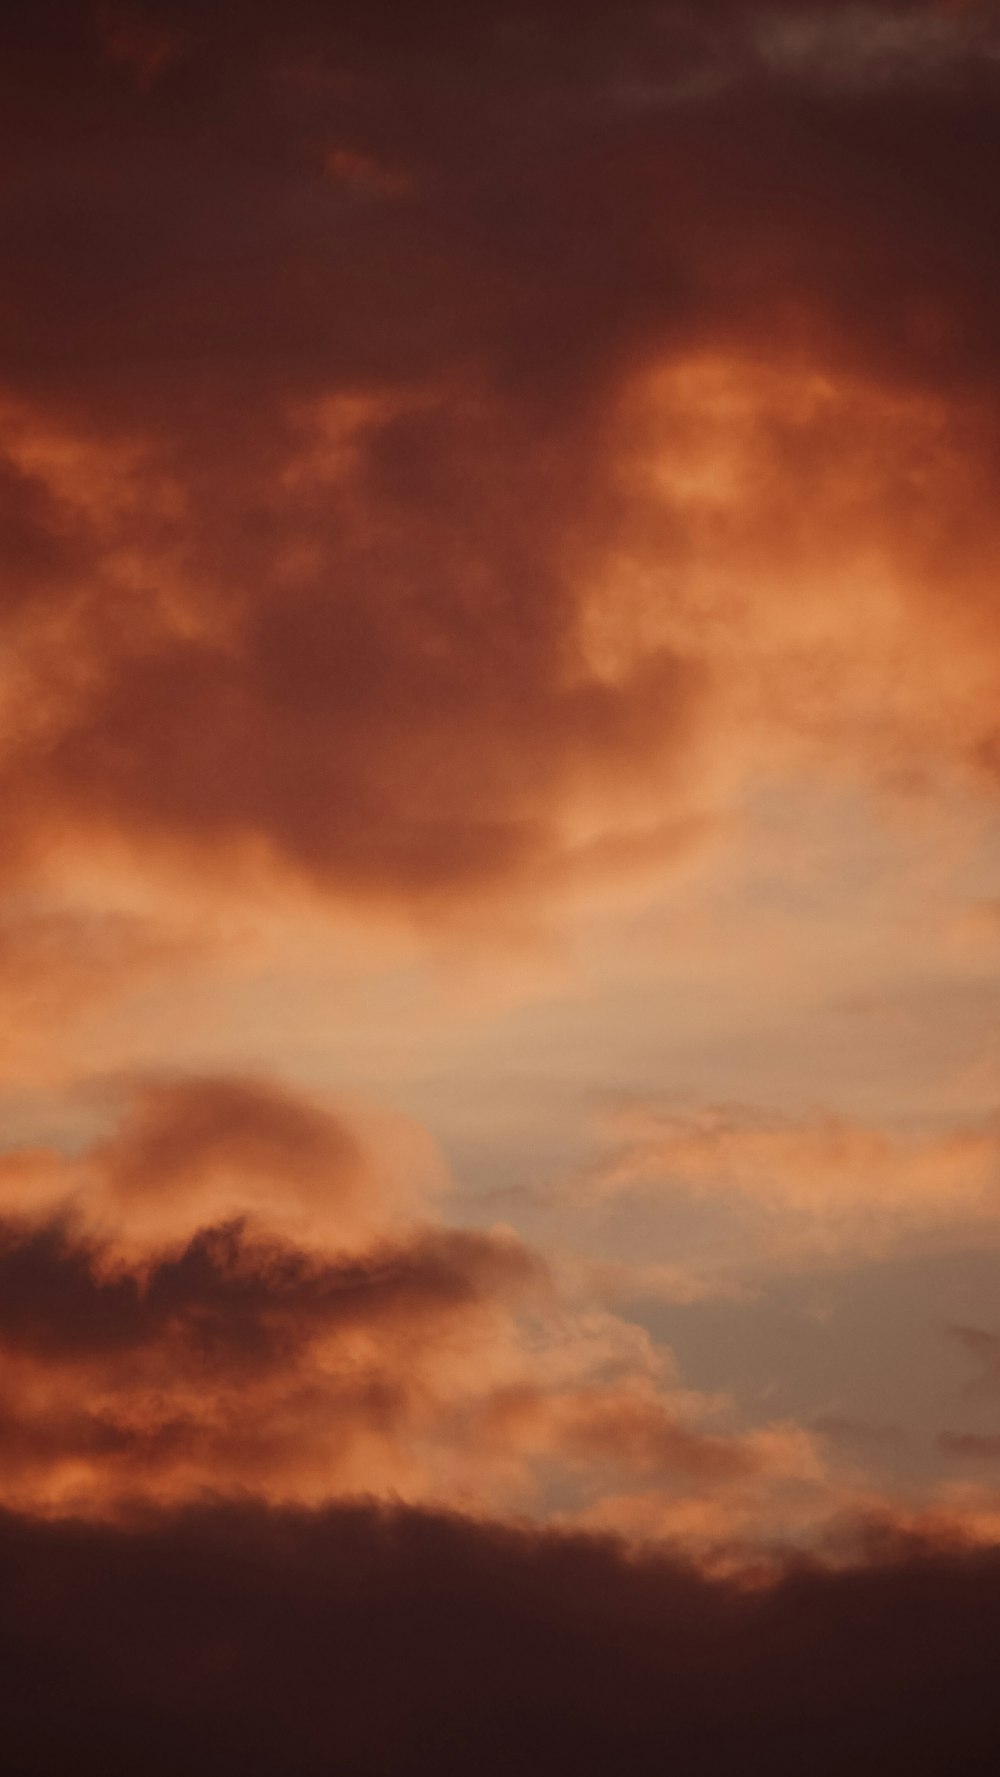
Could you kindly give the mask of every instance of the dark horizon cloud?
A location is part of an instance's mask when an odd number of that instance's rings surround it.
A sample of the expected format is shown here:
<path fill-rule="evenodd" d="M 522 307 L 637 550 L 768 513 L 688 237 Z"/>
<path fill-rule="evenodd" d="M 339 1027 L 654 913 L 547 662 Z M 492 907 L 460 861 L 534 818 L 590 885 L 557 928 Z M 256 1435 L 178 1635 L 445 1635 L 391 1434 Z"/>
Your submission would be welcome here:
<path fill-rule="evenodd" d="M 372 1777 L 462 1773 L 656 1772 L 674 1768 L 840 1777 L 844 1770 L 984 1777 L 993 1767 L 998 1726 L 993 1654 L 1000 1625 L 1000 1574 L 995 1553 L 910 1541 L 875 1531 L 837 1568 L 802 1561 L 762 1583 L 709 1579 L 665 1556 L 627 1557 L 612 1541 L 532 1533 L 492 1523 L 353 1505 L 313 1515 L 210 1504 L 179 1515 L 140 1515 L 121 1528 L 0 1516 L 1 1629 L 5 1764 L 20 1777 L 42 1777 L 87 1765 L 113 1777 L 185 1771 L 258 1777 L 290 1771 Z"/>

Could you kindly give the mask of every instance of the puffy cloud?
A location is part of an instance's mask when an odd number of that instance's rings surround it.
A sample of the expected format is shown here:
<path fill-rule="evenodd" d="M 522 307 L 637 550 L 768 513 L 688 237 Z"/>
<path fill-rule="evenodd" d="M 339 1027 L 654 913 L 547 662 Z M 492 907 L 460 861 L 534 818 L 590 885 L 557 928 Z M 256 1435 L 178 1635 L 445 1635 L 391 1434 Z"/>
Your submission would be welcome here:
<path fill-rule="evenodd" d="M 25 1149 L 0 1161 L 0 1349 L 4 1357 L 0 1497 L 28 1510 L 115 1512 L 131 1497 L 171 1501 L 248 1491 L 271 1501 L 323 1502 L 359 1493 L 584 1519 L 638 1485 L 659 1502 L 660 1530 L 705 1548 L 753 1536 L 790 1483 L 810 1496 L 801 1521 L 814 1529 L 857 1490 L 849 1471 L 826 1460 L 810 1435 L 786 1426 L 745 1434 L 727 1423 L 726 1404 L 686 1392 L 642 1328 L 594 1306 L 508 1230 L 468 1231 L 436 1220 L 419 1178 L 420 1144 L 378 1143 L 378 1130 L 257 1080 L 190 1079 L 139 1086 L 118 1127 L 74 1158 Z M 632 1507 L 611 1505 L 601 1519 L 631 1530 Z"/>
<path fill-rule="evenodd" d="M 429 1139 L 411 1123 L 356 1110 L 347 1118 L 325 1103 L 288 1092 L 265 1080 L 234 1077 L 183 1077 L 135 1084 L 123 1118 L 114 1131 L 75 1156 L 39 1149 L 15 1150 L 0 1158 L 0 1204 L 7 1215 L 67 1216 L 87 1234 L 133 1256 L 161 1242 L 191 1239 L 201 1228 L 257 1217 L 273 1232 L 345 1251 L 392 1227 L 402 1232 L 443 1184 L 443 1172 Z"/>
<path fill-rule="evenodd" d="M 170 1498 L 209 1489 L 303 1498 L 421 1486 L 420 1445 L 448 1410 L 449 1377 L 458 1392 L 453 1341 L 485 1345 L 506 1294 L 527 1286 L 532 1262 L 513 1242 L 443 1231 L 337 1262 L 227 1227 L 209 1229 L 137 1272 L 109 1265 L 106 1254 L 82 1247 L 52 1225 L 31 1231 L 7 1225 L 3 1241 L 4 1309 L 0 1338 L 6 1356 L 4 1474 L 6 1494 L 41 1507 L 75 1502 L 92 1510 L 139 1491 Z"/>

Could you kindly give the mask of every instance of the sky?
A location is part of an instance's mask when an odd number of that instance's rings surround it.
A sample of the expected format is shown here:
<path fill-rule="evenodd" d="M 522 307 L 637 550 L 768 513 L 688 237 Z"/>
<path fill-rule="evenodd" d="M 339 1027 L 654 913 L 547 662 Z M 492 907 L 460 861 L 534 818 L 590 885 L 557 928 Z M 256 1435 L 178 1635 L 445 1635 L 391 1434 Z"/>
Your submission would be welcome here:
<path fill-rule="evenodd" d="M 631 1771 L 986 1774 L 1000 1746 L 990 1675 L 1000 1604 L 1000 15 L 990 0 L 615 0 L 134 0 L 6 0 L 0 24 L 0 1616 L 6 1744 L 18 1777 L 72 1770 L 369 1776 Z"/>

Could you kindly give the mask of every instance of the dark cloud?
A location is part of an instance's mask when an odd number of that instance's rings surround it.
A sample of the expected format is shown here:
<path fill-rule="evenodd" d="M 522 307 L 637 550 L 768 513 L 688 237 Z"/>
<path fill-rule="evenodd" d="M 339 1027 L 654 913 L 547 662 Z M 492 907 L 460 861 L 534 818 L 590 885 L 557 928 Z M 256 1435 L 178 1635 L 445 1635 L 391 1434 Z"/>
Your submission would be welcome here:
<path fill-rule="evenodd" d="M 95 1356 L 140 1354 L 167 1343 L 179 1369 L 194 1366 L 198 1372 L 267 1371 L 323 1332 L 343 1327 L 403 1323 L 416 1335 L 424 1319 L 459 1312 L 508 1282 L 524 1281 L 532 1264 L 516 1245 L 461 1231 L 428 1234 L 402 1250 L 376 1250 L 361 1260 L 332 1265 L 285 1245 L 245 1236 L 239 1225 L 205 1230 L 178 1252 L 150 1263 L 141 1274 L 102 1272 L 102 1252 L 77 1244 L 58 1228 L 25 1229 L 9 1224 L 0 1231 L 0 1275 L 3 1279 L 0 1340 L 8 1350 L 84 1363 Z"/>
<path fill-rule="evenodd" d="M 0 208 L 5 278 L 0 384 L 25 436 L 8 472 L 19 515 L 9 537 L 24 704 L 0 774 L 14 862 L 44 864 L 70 836 L 116 835 L 143 850 L 166 845 L 219 861 L 278 862 L 338 891 L 426 899 L 549 874 L 571 850 L 568 823 L 615 830 L 614 784 L 663 804 L 692 771 L 693 736 L 730 720 L 704 642 L 655 642 L 612 669 L 586 640 L 586 600 L 636 544 L 620 469 L 619 402 L 637 378 L 705 352 L 744 362 L 779 355 L 813 371 L 944 404 L 948 449 L 975 485 L 964 501 L 942 484 L 925 553 L 940 565 L 982 531 L 980 480 L 996 457 L 998 68 L 985 27 L 917 6 L 850 9 L 836 30 L 821 9 L 591 7 L 275 6 L 7 8 L 0 149 L 11 169 Z M 806 517 L 866 426 L 861 415 L 831 456 L 807 424 L 793 439 L 795 498 Z M 692 566 L 684 512 L 673 512 L 655 538 L 665 609 Z M 891 546 L 912 566 L 907 514 L 929 500 L 894 483 L 886 455 Z M 782 559 L 785 511 L 765 505 L 754 560 Z M 88 452 L 118 450 L 98 487 Z M 986 716 L 966 749 L 991 759 Z"/>
<path fill-rule="evenodd" d="M 429 1228 L 334 1259 L 239 1224 L 203 1228 L 191 1239 L 125 1261 L 105 1246 L 57 1223 L 7 1220 L 0 1227 L 0 1344 L 5 1370 L 0 1399 L 0 1480 L 7 1498 L 41 1500 L 67 1482 L 91 1510 L 133 1492 L 160 1497 L 252 1487 L 263 1496 L 335 1495 L 351 1485 L 352 1463 L 363 1453 L 362 1471 L 375 1491 L 402 1480 L 421 1440 L 444 1437 L 458 1375 L 518 1299 L 541 1287 L 542 1266 L 512 1239 Z"/>
<path fill-rule="evenodd" d="M 463 1774 L 696 1770 L 826 1774 L 906 1772 L 914 1777 L 984 1774 L 994 1766 L 999 1726 L 992 1655 L 1000 1625 L 1000 1576 L 995 1556 L 890 1546 L 838 1572 L 804 1566 L 762 1589 L 708 1580 L 665 1559 L 625 1559 L 611 1544 L 521 1533 L 487 1524 L 357 1507 L 307 1517 L 245 1508 L 210 1509 L 121 1528 L 0 1520 L 2 1687 L 6 1768 L 35 1777 L 87 1766 L 107 1773 L 235 1773 Z"/>

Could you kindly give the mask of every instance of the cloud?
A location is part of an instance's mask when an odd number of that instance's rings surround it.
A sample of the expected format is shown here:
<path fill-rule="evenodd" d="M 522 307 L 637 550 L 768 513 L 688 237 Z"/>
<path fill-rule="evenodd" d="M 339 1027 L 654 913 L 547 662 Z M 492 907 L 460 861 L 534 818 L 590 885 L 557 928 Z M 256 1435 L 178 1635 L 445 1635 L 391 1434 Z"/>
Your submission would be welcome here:
<path fill-rule="evenodd" d="M 946 81 L 980 55 L 996 55 L 1000 49 L 1000 35 L 985 8 L 947 5 L 927 6 L 847 4 L 833 12 L 812 7 L 758 9 L 755 35 L 758 52 L 766 65 L 782 77 L 860 89 L 893 86 L 911 82 L 935 84 Z"/>
<path fill-rule="evenodd" d="M 790 1117 L 737 1106 L 662 1111 L 655 1106 L 625 1108 L 617 1119 L 626 1137 L 621 1147 L 594 1166 L 589 1187 L 600 1199 L 636 1194 L 647 1202 L 678 1195 L 750 1213 L 744 1236 L 763 1252 L 799 1255 L 810 1249 L 871 1254 L 907 1239 L 989 1229 L 1000 1213 L 996 1179 L 999 1134 L 992 1120 L 934 1132 L 901 1132 L 830 1115 Z"/>
<path fill-rule="evenodd" d="M 155 13 L 126 6 L 105 5 L 97 13 L 98 32 L 107 58 L 131 72 L 140 90 L 147 91 L 183 51 L 186 40 L 156 18 Z"/>
<path fill-rule="evenodd" d="M 1000 1436 L 969 1432 L 945 1431 L 938 1436 L 937 1447 L 949 1455 L 976 1461 L 993 1461 L 1000 1457 Z"/>
<path fill-rule="evenodd" d="M 471 905 L 495 924 L 639 869 L 660 870 L 722 826 L 749 779 L 840 774 L 894 796 L 997 787 L 997 324 L 993 192 L 1000 161 L 993 26 L 975 9 L 598 5 L 489 9 L 293 4 L 39 8 L 13 1 L 0 24 L 0 231 L 5 267 L 0 358 L 0 783 L 4 882 L 19 898 L 0 935 L 0 980 L 12 1017 L 43 1027 L 175 958 L 168 937 L 60 899 L 69 878 L 144 880 L 161 906 L 176 880 L 230 907 L 265 890 L 460 928 Z M 116 1130 L 77 1155 L 21 1151 L 0 1161 L 6 1232 L 9 1488 L 43 1506 L 252 1486 L 268 1498 L 327 1499 L 360 1488 L 441 1502 L 468 1497 L 702 1538 L 821 1516 L 855 1481 L 829 1473 L 801 1427 L 736 1436 L 681 1390 L 634 1327 L 568 1303 L 539 1260 L 502 1232 L 471 1236 L 434 1219 L 434 1157 L 415 1133 L 356 1115 L 243 1077 L 146 1082 Z M 996 1132 L 983 1124 L 910 1139 L 872 1125 L 736 1111 L 654 1119 L 597 1178 L 599 1190 L 667 1190 L 727 1204 L 785 1248 L 844 1250 L 993 1223 Z M 642 1287 L 676 1288 L 671 1272 L 646 1268 Z"/>
<path fill-rule="evenodd" d="M 168 972 L 188 970 L 204 958 L 206 935 L 149 916 L 105 906 L 17 904 L 12 895 L 7 913 L 0 917 L 0 1055 L 5 1086 L 78 1070 L 81 1038 L 97 1013 Z"/>
<path fill-rule="evenodd" d="M 632 1017 L 609 953 L 647 940 L 612 917 L 536 1043 L 442 1010 L 412 961 L 474 935 L 533 937 L 539 909 L 566 932 L 571 901 L 672 869 L 770 785 L 796 807 L 831 779 L 900 809 L 962 793 L 992 809 L 998 770 L 998 31 L 986 6 L 515 1 L 497 8 L 352 0 L 9 2 L 0 15 L 0 889 L 0 1061 L 8 1090 L 169 1051 L 185 1070 L 90 1085 L 87 1117 L 116 1113 L 71 1152 L 45 1144 L 0 1153 L 0 1659 L 5 1764 L 23 1770 L 402 1773 L 624 1770 L 986 1771 L 995 1757 L 996 1491 L 958 1478 L 919 1507 L 881 1497 L 858 1464 L 891 1429 L 852 1411 L 745 1427 L 733 1402 L 685 1388 L 668 1353 L 620 1310 L 738 1292 L 757 1261 L 879 1254 L 995 1232 L 997 1131 L 992 1121 L 917 1128 L 732 1106 L 640 1107 L 583 1183 L 535 1197 L 569 1239 L 629 1199 L 642 1262 L 535 1251 L 507 1228 L 460 1228 L 434 1142 L 404 1117 L 285 1087 L 265 1073 L 197 1073 L 195 1055 L 264 1053 L 316 1077 L 350 1041 L 401 1102 L 434 1102 L 464 1155 L 480 1152 L 537 1066 L 526 1148 L 548 1169 L 575 1081 Z M 142 1001 L 145 983 L 238 951 L 257 979 Z M 652 1251 L 655 1202 L 669 1197 L 698 1260 Z M 488 1155 L 496 1202 L 527 1203 L 536 1181 L 507 1178 L 520 1153 Z M 949 1429 L 937 1446 L 961 1462 L 993 1460 L 994 1437 Z M 970 1326 L 956 1336 L 995 1390 L 996 1335 Z M 532 1060 L 594 992 L 564 1063 Z M 356 994 L 326 1010 L 341 955 L 357 945 Z M 617 1042 L 627 1071 L 658 1041 L 654 1022 Z M 91 1047 L 92 1012 L 120 994 L 133 1003 Z M 750 971 L 797 967 L 783 942 Z"/>
<path fill-rule="evenodd" d="M 534 1265 L 515 1241 L 443 1231 L 369 1249 L 362 1257 L 335 1261 L 230 1227 L 207 1228 L 183 1246 L 129 1270 L 50 1225 L 32 1229 L 6 1224 L 0 1254 L 4 1301 L 0 1338 L 5 1357 L 4 1411 L 8 1424 L 2 1467 L 7 1498 L 94 1510 L 137 1492 L 165 1498 L 250 1488 L 265 1497 L 328 1498 L 344 1492 L 426 1488 L 419 1449 L 449 1412 L 449 1393 L 461 1398 L 463 1373 L 504 1315 L 504 1299 L 528 1288 Z"/>
<path fill-rule="evenodd" d="M 411 1122 L 356 1108 L 345 1116 L 323 1101 L 292 1093 L 266 1080 L 237 1076 L 184 1076 L 133 1083 L 123 1117 L 112 1132 L 75 1156 L 25 1148 L 0 1156 L 0 1204 L 7 1215 L 69 1216 L 73 1225 L 132 1258 L 159 1243 L 189 1240 L 205 1227 L 257 1217 L 273 1233 L 346 1252 L 391 1229 L 401 1233 L 422 1213 L 444 1185 L 443 1169 L 429 1138 Z"/>
<path fill-rule="evenodd" d="M 711 1580 L 664 1558 L 627 1558 L 612 1541 L 531 1533 L 484 1522 L 359 1506 L 320 1513 L 270 1512 L 244 1505 L 140 1518 L 127 1527 L 43 1524 L 6 1515 L 0 1521 L 4 1731 L 9 1762 L 43 1777 L 77 1763 L 96 1764 L 111 1777 L 141 1769 L 263 1777 L 288 1770 L 426 1773 L 626 1769 L 649 1774 L 694 1760 L 707 1775 L 730 1770 L 749 1756 L 775 1774 L 907 1771 L 918 1777 L 988 1767 L 998 1731 L 992 1660 L 1000 1586 L 995 1555 L 876 1531 L 836 1569 L 800 1562 L 765 1584 Z"/>
<path fill-rule="evenodd" d="M 661 1530 L 703 1548 L 753 1536 L 790 1484 L 802 1494 L 801 1533 L 810 1534 L 857 1492 L 853 1475 L 824 1459 L 809 1433 L 778 1425 L 747 1434 L 728 1423 L 726 1404 L 684 1389 L 643 1328 L 596 1306 L 545 1257 L 503 1228 L 473 1232 L 440 1221 L 420 1169 L 427 1157 L 415 1137 L 380 1142 L 378 1123 L 354 1120 L 258 1079 L 189 1079 L 138 1084 L 117 1126 L 75 1157 L 22 1149 L 0 1157 L 0 1353 L 3 1359 L 0 1501 L 43 1512 L 119 1513 L 131 1498 L 172 1503 L 217 1494 L 316 1504 L 359 1494 L 586 1520 L 609 1495 L 602 1519 L 631 1533 L 631 1508 L 613 1502 L 638 1485 L 658 1501 Z"/>
<path fill-rule="evenodd" d="M 971 1395 L 991 1394 L 1000 1388 L 1000 1335 L 982 1328 L 968 1325 L 954 1325 L 947 1329 L 953 1339 L 976 1360 L 980 1367 L 980 1374 L 966 1390 Z"/>
<path fill-rule="evenodd" d="M 826 763 L 861 760 L 883 780 L 953 766 L 994 778 L 996 530 L 991 517 L 997 356 L 990 170 L 997 160 L 992 39 L 978 15 L 920 7 L 849 8 L 836 26 L 814 8 L 588 9 L 585 27 L 559 3 L 466 21 L 442 3 L 413 31 L 401 14 L 260 3 L 250 10 L 169 5 L 86 17 L 68 5 L 65 30 L 42 39 L 26 6 L 5 14 L 5 142 L 18 170 L 0 207 L 10 321 L 0 374 L 8 431 L 3 484 L 18 507 L 3 601 L 10 634 L 2 687 L 9 713 L 0 763 L 9 871 L 49 879 L 94 846 L 236 878 L 278 872 L 337 896 L 426 911 L 493 894 L 544 894 L 669 834 L 703 832 L 762 749 L 812 742 Z M 703 81 L 697 103 L 634 104 L 635 83 Z"/>

